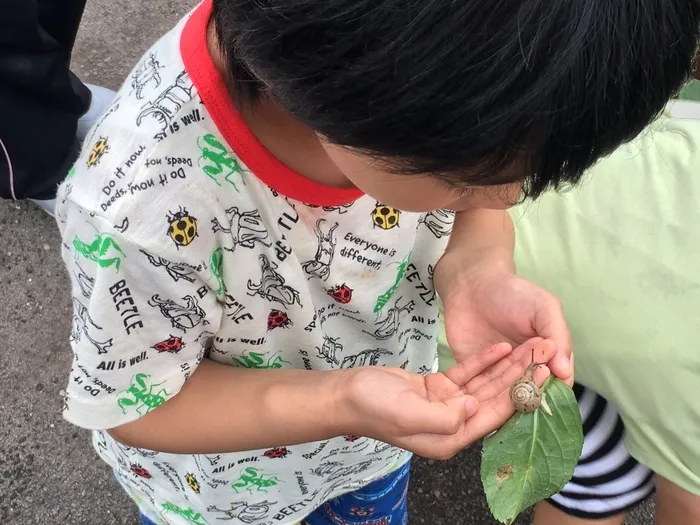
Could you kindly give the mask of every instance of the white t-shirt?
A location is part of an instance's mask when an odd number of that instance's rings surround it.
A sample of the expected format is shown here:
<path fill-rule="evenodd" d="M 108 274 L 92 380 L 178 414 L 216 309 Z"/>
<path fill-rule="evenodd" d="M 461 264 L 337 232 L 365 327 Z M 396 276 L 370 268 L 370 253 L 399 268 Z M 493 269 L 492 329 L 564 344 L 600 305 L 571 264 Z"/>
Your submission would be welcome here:
<path fill-rule="evenodd" d="M 59 190 L 57 216 L 63 239 L 63 256 L 71 277 L 74 312 L 71 342 L 75 354 L 64 411 L 67 421 L 94 431 L 94 446 L 141 508 L 154 521 L 172 524 L 232 523 L 285 524 L 297 522 L 328 499 L 362 486 L 408 461 L 409 453 L 372 439 L 350 436 L 276 449 L 205 455 L 179 455 L 126 447 L 114 441 L 104 430 L 131 422 L 175 396 L 204 357 L 234 367 L 328 370 L 368 365 L 401 367 L 416 373 L 429 373 L 436 363 L 437 304 L 432 281 L 433 268 L 445 248 L 454 219 L 448 211 L 414 215 L 389 208 L 354 189 L 334 189 L 311 182 L 278 161 L 257 141 L 235 110 L 206 50 L 205 33 L 212 5 L 206 1 L 147 52 L 89 136 L 79 160 Z"/>

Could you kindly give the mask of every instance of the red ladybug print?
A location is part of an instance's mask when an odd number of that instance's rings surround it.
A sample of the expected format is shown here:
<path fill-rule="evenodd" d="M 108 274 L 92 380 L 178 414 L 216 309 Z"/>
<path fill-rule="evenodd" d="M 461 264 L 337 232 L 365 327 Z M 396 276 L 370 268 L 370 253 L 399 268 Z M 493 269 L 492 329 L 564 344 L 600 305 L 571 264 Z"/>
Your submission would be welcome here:
<path fill-rule="evenodd" d="M 347 304 L 352 300 L 352 296 L 353 290 L 346 285 L 347 284 L 343 284 L 335 287 L 327 292 L 336 302 L 343 304 Z"/>
<path fill-rule="evenodd" d="M 153 478 L 149 471 L 142 467 L 141 465 L 137 464 L 131 464 L 130 469 L 133 473 L 142 478 L 149 479 Z"/>
<path fill-rule="evenodd" d="M 345 441 L 350 442 L 354 442 L 362 438 L 361 437 L 361 436 L 348 435 L 350 436 L 345 436 Z"/>
<path fill-rule="evenodd" d="M 287 328 L 293 324 L 286 313 L 278 310 L 272 310 L 268 316 L 267 327 L 268 331 L 272 330 L 276 328 Z"/>
<path fill-rule="evenodd" d="M 164 352 L 173 353 L 178 353 L 186 346 L 180 337 L 170 335 L 170 337 L 160 342 L 155 344 L 152 348 L 160 353 Z"/>
<path fill-rule="evenodd" d="M 286 447 L 276 447 L 265 452 L 264 455 L 269 458 L 283 458 L 285 457 L 290 453 Z"/>

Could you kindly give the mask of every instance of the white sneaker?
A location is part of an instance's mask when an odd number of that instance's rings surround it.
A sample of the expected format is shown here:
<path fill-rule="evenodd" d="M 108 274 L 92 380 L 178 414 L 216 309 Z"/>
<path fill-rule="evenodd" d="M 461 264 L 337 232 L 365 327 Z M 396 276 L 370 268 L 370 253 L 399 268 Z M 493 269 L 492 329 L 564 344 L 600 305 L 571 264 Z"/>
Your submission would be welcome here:
<path fill-rule="evenodd" d="M 88 110 L 79 120 L 76 135 L 79 140 L 83 141 L 92 127 L 103 112 L 109 107 L 116 95 L 116 92 L 104 87 L 89 84 L 85 84 L 90 90 L 92 94 L 92 98 L 90 106 Z M 54 216 L 56 204 L 56 199 L 27 199 L 37 205 L 49 215 Z"/>
<path fill-rule="evenodd" d="M 56 199 L 39 200 L 37 199 L 27 199 L 34 203 L 51 216 L 55 217 Z"/>
<path fill-rule="evenodd" d="M 90 90 L 92 94 L 92 98 L 90 106 L 88 110 L 79 120 L 76 135 L 80 141 L 84 140 L 88 133 L 99 117 L 110 105 L 116 96 L 116 92 L 107 88 L 90 84 L 85 84 Z"/>

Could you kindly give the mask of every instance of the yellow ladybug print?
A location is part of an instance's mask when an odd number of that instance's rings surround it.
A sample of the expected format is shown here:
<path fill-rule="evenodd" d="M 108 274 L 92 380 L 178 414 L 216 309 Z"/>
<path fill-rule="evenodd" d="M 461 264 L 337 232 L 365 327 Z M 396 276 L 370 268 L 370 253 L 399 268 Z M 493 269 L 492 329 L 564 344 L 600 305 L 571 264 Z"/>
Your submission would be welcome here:
<path fill-rule="evenodd" d="M 198 235 L 198 230 L 197 219 L 189 215 L 186 209 L 180 207 L 179 211 L 174 213 L 172 212 L 166 217 L 169 223 L 168 234 L 175 243 L 177 247 L 190 245 Z"/>
<path fill-rule="evenodd" d="M 377 202 L 375 207 L 371 214 L 373 225 L 385 230 L 389 230 L 395 227 L 399 226 L 400 211 L 396 209 L 379 202 Z"/>
<path fill-rule="evenodd" d="M 106 138 L 101 137 L 95 144 L 91 150 L 87 163 L 87 167 L 92 167 L 98 164 L 100 160 L 109 149 L 108 143 Z"/>
<path fill-rule="evenodd" d="M 196 494 L 200 494 L 200 486 L 194 474 L 188 473 L 187 473 L 185 477 L 186 481 L 190 487 Z"/>

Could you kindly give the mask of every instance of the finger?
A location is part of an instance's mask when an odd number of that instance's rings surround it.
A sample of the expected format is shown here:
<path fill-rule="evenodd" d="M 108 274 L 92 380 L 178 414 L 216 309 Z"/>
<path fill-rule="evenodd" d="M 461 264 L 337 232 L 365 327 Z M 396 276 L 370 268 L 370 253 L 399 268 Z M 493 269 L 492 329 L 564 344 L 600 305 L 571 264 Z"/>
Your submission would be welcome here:
<path fill-rule="evenodd" d="M 575 353 L 572 351 L 570 355 L 571 370 L 571 374 L 567 379 L 563 380 L 569 387 L 573 388 L 573 387 L 575 380 Z"/>
<path fill-rule="evenodd" d="M 466 428 L 464 437 L 465 441 L 470 442 L 480 439 L 501 428 L 515 412 L 515 409 L 510 398 L 509 388 L 501 391 L 487 401 L 480 403 L 479 408 L 476 414 L 466 422 Z M 535 379 L 538 384 L 542 384 L 551 373 L 546 367 L 539 367 L 535 373 Z"/>
<path fill-rule="evenodd" d="M 486 401 L 480 403 L 476 412 L 472 417 L 468 418 L 458 432 L 451 436 L 417 435 L 407 437 L 407 447 L 418 454 L 437 459 L 448 459 L 456 453 L 502 427 L 509 418 L 514 414 L 515 410 L 510 399 L 509 389 L 512 382 L 520 376 L 531 362 L 532 356 L 530 345 L 520 345 L 519 350 L 522 355 L 519 361 L 512 362 L 512 355 L 508 356 L 506 360 L 511 360 L 510 368 L 497 379 L 498 384 L 492 383 L 484 384 L 482 390 L 487 389 L 493 390 Z M 538 384 L 542 384 L 551 373 L 545 365 L 535 369 L 534 378 Z M 553 342 L 537 340 L 537 354 L 555 351 Z"/>
<path fill-rule="evenodd" d="M 418 433 L 397 438 L 394 442 L 397 446 L 411 451 L 420 456 L 433 459 L 442 460 L 448 460 L 473 442 L 467 440 L 467 425 L 470 420 L 478 410 L 465 420 L 462 420 L 453 433 L 449 434 L 423 433 Z"/>
<path fill-rule="evenodd" d="M 534 349 L 535 363 L 547 362 L 556 351 L 553 341 L 534 338 L 515 349 L 511 354 L 466 385 L 464 389 L 465 393 L 472 395 L 482 402 L 496 396 L 500 393 L 509 390 L 513 382 L 523 375 L 532 362 Z M 550 374 L 547 366 L 539 366 L 536 371 L 535 378 L 542 381 Z"/>
<path fill-rule="evenodd" d="M 509 391 L 503 391 L 495 397 L 486 402 L 481 404 L 475 415 L 466 422 L 464 434 L 463 438 L 465 442 L 470 443 L 481 439 L 496 430 L 502 427 L 505 422 L 516 412 L 510 400 Z"/>
<path fill-rule="evenodd" d="M 471 417 L 476 411 L 478 407 L 478 402 L 474 397 L 466 395 L 459 395 L 444 401 L 438 401 L 432 402 L 421 399 L 417 402 L 403 407 L 405 415 L 399 422 L 400 432 L 405 436 L 426 433 L 444 435 L 451 435 L 459 431 L 464 421 Z"/>
<path fill-rule="evenodd" d="M 427 399 L 431 401 L 439 401 L 448 399 L 461 394 L 460 387 L 456 385 L 447 377 L 441 373 L 432 373 L 424 376 L 424 394 Z"/>
<path fill-rule="evenodd" d="M 533 372 L 533 379 L 537 384 L 541 386 L 545 381 L 552 373 L 548 366 L 540 366 Z"/>
<path fill-rule="evenodd" d="M 428 434 L 420 434 L 405 437 L 405 447 L 423 456 L 443 460 L 448 459 L 461 450 L 483 438 L 495 430 L 499 429 L 513 414 L 515 410 L 511 404 L 508 392 L 501 392 L 498 396 L 485 403 L 480 404 L 478 409 L 472 417 L 466 420 L 457 433 L 451 436 Z"/>
<path fill-rule="evenodd" d="M 535 351 L 534 359 L 538 362 L 545 362 L 554 354 L 554 348 L 538 348 L 538 345 L 543 341 L 540 337 L 535 337 L 518 346 L 502 359 L 467 383 L 465 391 L 469 392 L 477 390 L 481 388 L 487 383 L 499 378 L 516 364 L 524 371 L 523 364 L 529 365 L 533 358 L 533 351 Z"/>
<path fill-rule="evenodd" d="M 573 373 L 573 368 L 570 359 L 572 351 L 572 338 L 565 319 L 562 305 L 555 297 L 548 297 L 538 309 L 535 317 L 534 324 L 535 329 L 538 335 L 544 338 L 553 340 L 557 346 L 557 354 L 548 362 L 548 366 L 557 377 L 565 381 L 571 377 Z"/>
<path fill-rule="evenodd" d="M 444 373 L 445 376 L 458 386 L 463 386 L 490 367 L 504 358 L 512 351 L 512 346 L 506 342 L 502 342 L 491 346 L 451 368 Z"/>

